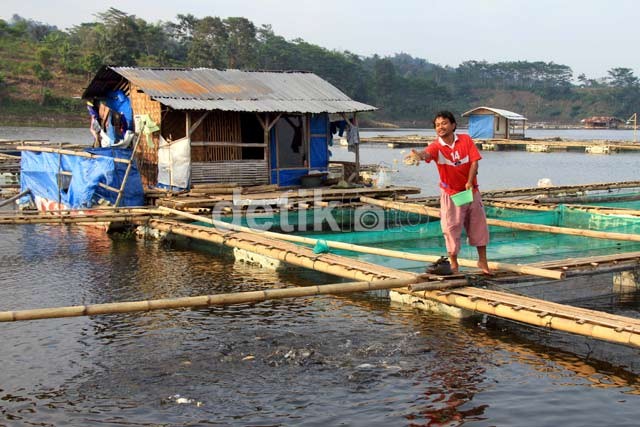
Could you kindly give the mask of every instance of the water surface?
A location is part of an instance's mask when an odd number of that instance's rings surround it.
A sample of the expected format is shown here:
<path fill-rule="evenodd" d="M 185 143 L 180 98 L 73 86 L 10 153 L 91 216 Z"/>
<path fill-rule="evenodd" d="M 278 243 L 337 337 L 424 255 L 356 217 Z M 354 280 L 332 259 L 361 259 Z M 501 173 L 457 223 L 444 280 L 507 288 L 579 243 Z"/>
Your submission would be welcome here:
<path fill-rule="evenodd" d="M 2 339 L 0 347 L 0 425 L 85 426 L 463 426 L 602 426 L 636 426 L 639 414 L 638 350 L 506 323 L 480 319 L 462 321 L 401 306 L 372 294 L 346 297 L 325 296 L 274 301 L 221 308 L 169 310 L 119 315 L 58 319 L 0 324 Z M 0 226 L 0 310 L 10 310 L 212 294 L 296 285 L 334 283 L 336 278 L 295 268 L 274 272 L 234 261 L 230 252 L 191 243 L 159 243 L 96 233 L 87 228 L 70 226 Z M 480 182 L 483 189 L 531 186 L 542 176 L 561 184 L 637 179 L 638 156 L 631 153 L 603 156 L 562 153 L 482 152 Z M 411 168 L 401 165 L 393 180 L 423 188 L 426 194 L 435 194 L 437 183 L 434 165 Z M 594 308 L 638 316 L 638 298 L 594 302 Z M 362 147 L 363 162 L 393 162 L 401 150 Z M 354 155 L 334 146 L 334 157 Z"/>

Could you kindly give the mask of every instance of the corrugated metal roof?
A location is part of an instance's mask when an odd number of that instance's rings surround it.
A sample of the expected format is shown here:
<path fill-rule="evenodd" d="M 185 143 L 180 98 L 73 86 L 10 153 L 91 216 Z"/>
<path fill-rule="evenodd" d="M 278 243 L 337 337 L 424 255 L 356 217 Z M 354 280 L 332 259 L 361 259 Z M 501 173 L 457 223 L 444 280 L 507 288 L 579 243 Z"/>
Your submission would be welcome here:
<path fill-rule="evenodd" d="M 482 109 L 491 111 L 498 115 L 506 118 L 510 120 L 528 120 L 524 116 L 507 110 L 488 107 L 482 106 L 483 107 L 478 107 L 466 112 L 461 115 L 463 116 L 467 116 L 477 111 Z"/>
<path fill-rule="evenodd" d="M 113 88 L 118 80 L 123 78 L 128 80 L 152 98 L 172 108 L 180 110 L 212 110 L 266 112 L 331 113 L 366 111 L 373 111 L 375 107 L 352 100 L 334 86 L 312 73 L 302 72 L 259 72 L 235 70 L 218 70 L 205 68 L 187 69 L 173 69 L 114 67 L 105 67 L 97 74 L 82 96 L 86 98 L 96 97 Z"/>

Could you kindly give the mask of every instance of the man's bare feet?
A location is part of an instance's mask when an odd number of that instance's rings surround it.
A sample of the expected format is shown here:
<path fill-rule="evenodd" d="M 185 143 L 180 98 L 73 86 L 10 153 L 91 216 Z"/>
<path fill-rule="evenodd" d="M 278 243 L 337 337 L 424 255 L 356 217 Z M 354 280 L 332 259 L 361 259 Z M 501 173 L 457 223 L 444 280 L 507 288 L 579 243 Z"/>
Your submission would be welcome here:
<path fill-rule="evenodd" d="M 489 268 L 488 263 L 489 262 L 483 261 L 478 261 L 477 264 L 478 268 L 480 268 L 485 275 L 493 276 L 494 275 L 493 271 Z"/>
<path fill-rule="evenodd" d="M 453 274 L 457 274 L 459 271 L 459 265 L 457 259 L 457 255 L 453 255 L 450 253 L 449 252 L 449 257 L 451 269 Z"/>

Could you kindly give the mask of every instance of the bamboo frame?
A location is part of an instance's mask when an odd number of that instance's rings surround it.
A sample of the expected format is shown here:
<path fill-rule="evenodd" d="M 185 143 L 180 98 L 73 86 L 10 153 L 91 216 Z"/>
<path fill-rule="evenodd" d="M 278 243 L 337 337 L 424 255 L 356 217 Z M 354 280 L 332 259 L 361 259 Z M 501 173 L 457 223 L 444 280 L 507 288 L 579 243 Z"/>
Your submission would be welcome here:
<path fill-rule="evenodd" d="M 162 211 L 194 220 L 208 223 L 224 229 L 256 234 L 263 236 L 282 240 L 311 245 L 316 245 L 319 240 L 306 237 L 257 230 L 207 218 L 164 207 L 157 208 Z M 328 247 L 356 252 L 373 254 L 409 260 L 424 262 L 436 262 L 440 257 L 433 255 L 427 255 L 369 247 L 365 246 L 333 241 L 325 241 Z M 523 265 L 518 265 L 499 262 L 489 262 L 490 268 L 532 275 L 559 280 L 565 277 L 564 272 Z M 459 265 L 467 267 L 477 267 L 477 261 L 462 259 L 458 259 Z"/>
<path fill-rule="evenodd" d="M 31 193 L 31 189 L 26 189 L 18 194 L 0 202 L 0 207 L 3 207 L 12 203 L 26 195 Z"/>
<path fill-rule="evenodd" d="M 35 146 L 37 147 L 25 146 L 19 146 L 15 148 L 21 151 L 44 152 L 54 153 L 59 154 L 66 155 L 70 155 L 89 158 L 107 158 L 120 163 L 129 163 L 128 159 L 123 159 L 119 158 L 104 156 L 92 154 L 84 151 L 77 151 L 65 149 L 61 149 L 48 147 L 43 147 Z"/>
<path fill-rule="evenodd" d="M 446 292 L 432 291 L 416 292 L 411 294 L 414 295 L 472 311 L 512 320 L 536 326 L 562 331 L 629 346 L 640 347 L 640 320 L 600 312 L 516 295 L 511 295 L 500 292 L 476 288 L 465 287 Z M 398 288 L 399 293 L 408 293 Z"/>
<path fill-rule="evenodd" d="M 602 239 L 626 241 L 640 242 L 640 235 L 624 233 L 606 232 L 579 229 L 564 227 L 550 226 L 538 224 L 523 223 L 487 218 L 487 224 L 490 225 L 513 229 L 542 232 Z M 365 203 L 391 209 L 426 215 L 439 218 L 440 214 L 439 209 L 437 208 L 391 201 L 384 201 L 368 197 L 361 196 L 360 200 Z"/>
<path fill-rule="evenodd" d="M 173 309 L 195 307 L 221 306 L 261 302 L 269 300 L 332 294 L 340 294 L 397 288 L 418 282 L 422 279 L 418 276 L 408 279 L 391 279 L 322 285 L 255 291 L 177 298 L 85 305 L 0 312 L 0 322 L 4 322 L 99 315 L 137 312 L 164 309 Z"/>

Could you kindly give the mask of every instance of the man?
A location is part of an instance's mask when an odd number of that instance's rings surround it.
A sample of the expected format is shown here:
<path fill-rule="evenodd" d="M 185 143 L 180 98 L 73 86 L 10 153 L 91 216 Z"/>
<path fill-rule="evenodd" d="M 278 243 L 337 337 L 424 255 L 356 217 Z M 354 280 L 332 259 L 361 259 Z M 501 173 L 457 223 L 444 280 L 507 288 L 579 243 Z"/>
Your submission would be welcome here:
<path fill-rule="evenodd" d="M 448 111 L 442 111 L 436 114 L 433 124 L 438 138 L 426 147 L 423 151 L 417 152 L 413 149 L 407 160 L 418 159 L 428 162 L 435 161 L 439 172 L 441 193 L 440 202 L 441 225 L 452 270 L 455 274 L 458 270 L 458 254 L 460 250 L 462 227 L 466 230 L 470 245 L 476 246 L 478 254 L 478 267 L 486 274 L 493 274 L 487 262 L 486 247 L 489 241 L 489 233 L 483 205 L 476 178 L 478 167 L 478 162 L 481 157 L 473 141 L 468 135 L 455 133 L 457 125 L 454 115 Z M 473 202 L 462 206 L 456 206 L 451 199 L 452 195 L 472 188 L 473 194 Z"/>

